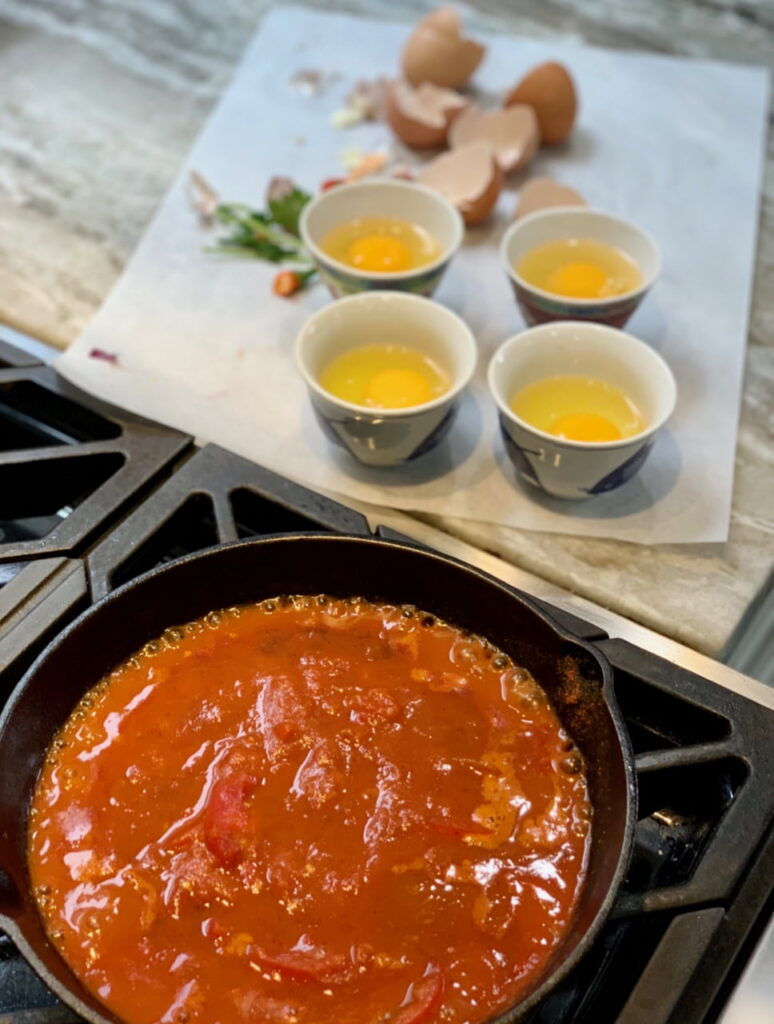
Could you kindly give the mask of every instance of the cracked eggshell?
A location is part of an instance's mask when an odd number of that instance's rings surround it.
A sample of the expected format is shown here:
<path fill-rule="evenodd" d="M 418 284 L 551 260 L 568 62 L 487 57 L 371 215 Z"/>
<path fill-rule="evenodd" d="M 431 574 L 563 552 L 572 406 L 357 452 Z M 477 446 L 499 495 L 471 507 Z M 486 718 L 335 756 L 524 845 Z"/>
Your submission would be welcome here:
<path fill-rule="evenodd" d="M 570 187 L 561 184 L 548 177 L 534 177 L 527 182 L 520 191 L 517 205 L 513 220 L 515 220 L 542 209 L 559 206 L 587 206 L 586 202 L 580 194 Z"/>
<path fill-rule="evenodd" d="M 454 91 L 425 82 L 415 88 L 410 83 L 400 80 L 391 84 L 387 94 L 386 113 L 388 123 L 397 137 L 406 145 L 416 148 L 436 148 L 445 145 L 449 127 L 468 105 L 467 101 Z"/>
<path fill-rule="evenodd" d="M 515 105 L 504 110 L 485 112 L 472 105 L 456 119 L 449 132 L 449 142 L 453 149 L 474 141 L 486 141 L 491 145 L 502 171 L 507 174 L 530 163 L 539 148 L 540 136 L 536 115 L 531 107 L 524 105 Z"/>
<path fill-rule="evenodd" d="M 419 182 L 440 192 L 458 209 L 467 225 L 475 225 L 481 222 L 490 214 L 496 203 L 503 185 L 503 174 L 490 143 L 479 140 L 468 143 L 439 156 L 425 165 L 418 177 Z"/>
<path fill-rule="evenodd" d="M 506 95 L 504 103 L 507 108 L 515 104 L 527 104 L 533 108 L 537 117 L 542 142 L 548 144 L 561 142 L 570 134 L 577 114 L 577 96 L 574 82 L 567 69 L 561 64 L 554 62 L 547 62 L 534 68 Z"/>
<path fill-rule="evenodd" d="M 425 82 L 451 89 L 460 88 L 469 80 L 485 55 L 485 47 L 470 39 L 464 38 L 461 33 L 461 17 L 453 7 L 442 7 L 428 15 L 417 25 L 407 40 L 402 53 L 401 62 L 405 78 L 414 86 Z"/>

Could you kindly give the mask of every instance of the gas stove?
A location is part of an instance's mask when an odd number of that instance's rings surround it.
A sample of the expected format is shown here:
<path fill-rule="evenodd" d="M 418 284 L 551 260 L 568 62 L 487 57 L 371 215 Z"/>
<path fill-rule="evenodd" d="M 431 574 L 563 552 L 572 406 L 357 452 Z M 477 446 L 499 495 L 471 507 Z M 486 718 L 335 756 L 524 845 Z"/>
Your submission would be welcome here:
<path fill-rule="evenodd" d="M 481 567 L 531 595 L 568 629 L 596 643 L 613 665 L 616 691 L 635 752 L 639 787 L 638 822 L 632 860 L 625 884 L 607 926 L 578 969 L 529 1016 L 529 1024 L 695 1024 L 732 1020 L 729 1000 L 771 915 L 774 863 L 774 697 L 769 689 L 594 606 L 589 605 L 405 515 L 369 517 L 211 445 L 197 449 L 190 438 L 118 411 L 74 389 L 23 351 L 0 341 L 0 707 L 35 656 L 56 633 L 91 603 L 147 570 L 193 551 L 242 538 L 311 530 L 379 536 L 432 546 Z M 43 986 L 4 935 L 0 937 L 0 1024 L 63 1024 L 79 1019 Z"/>

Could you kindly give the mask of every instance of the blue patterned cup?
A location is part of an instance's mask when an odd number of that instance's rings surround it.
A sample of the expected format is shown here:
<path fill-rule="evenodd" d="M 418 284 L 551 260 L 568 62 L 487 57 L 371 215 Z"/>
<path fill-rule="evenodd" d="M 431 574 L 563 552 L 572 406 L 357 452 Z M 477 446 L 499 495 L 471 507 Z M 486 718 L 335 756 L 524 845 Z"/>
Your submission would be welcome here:
<path fill-rule="evenodd" d="M 384 467 L 400 465 L 427 452 L 443 438 L 451 426 L 458 398 L 473 377 L 478 355 L 475 339 L 466 324 L 454 313 L 432 300 L 396 292 L 369 292 L 345 298 L 322 309 L 307 321 L 297 338 L 295 352 L 296 364 L 307 386 L 314 412 L 326 436 L 365 465 Z M 335 396 L 321 386 L 319 380 L 327 365 L 347 351 L 375 341 L 387 344 L 409 345 L 424 353 L 449 375 L 450 388 L 430 402 L 402 409 L 381 409 L 353 404 Z"/>
<path fill-rule="evenodd" d="M 649 455 L 655 436 L 673 413 L 676 401 L 676 382 L 666 362 L 643 342 L 622 331 L 599 324 L 569 321 L 533 327 L 509 339 L 496 350 L 488 369 L 488 386 L 499 410 L 500 426 L 505 449 L 519 476 L 550 495 L 565 499 L 583 499 L 616 489 L 634 477 Z M 635 403 L 647 426 L 636 435 L 610 442 L 586 442 L 563 439 L 538 429 L 517 416 L 510 407 L 511 399 L 524 388 L 544 378 L 576 374 L 600 379 L 623 391 Z"/>
<path fill-rule="evenodd" d="M 312 257 L 320 275 L 335 298 L 372 290 L 394 290 L 429 296 L 435 290 L 464 236 L 464 224 L 457 209 L 438 193 L 422 185 L 394 179 L 380 179 L 333 187 L 314 198 L 303 210 L 300 222 L 300 235 Z M 328 256 L 320 247 L 322 239 L 334 228 L 345 222 L 364 217 L 390 217 L 405 220 L 427 231 L 439 244 L 442 253 L 434 262 L 420 268 L 396 272 L 365 271 L 351 267 Z"/>
<path fill-rule="evenodd" d="M 659 250 L 652 238 L 644 231 L 626 220 L 584 207 L 570 206 L 540 210 L 515 221 L 505 233 L 500 246 L 501 262 L 511 282 L 518 305 L 527 324 L 532 325 L 562 320 L 586 320 L 622 328 L 634 312 L 659 275 L 661 263 Z M 521 277 L 516 268 L 523 257 L 531 250 L 545 243 L 572 238 L 591 239 L 618 248 L 639 267 L 642 277 L 641 285 L 629 292 L 604 299 L 585 299 L 560 296 L 532 285 Z"/>

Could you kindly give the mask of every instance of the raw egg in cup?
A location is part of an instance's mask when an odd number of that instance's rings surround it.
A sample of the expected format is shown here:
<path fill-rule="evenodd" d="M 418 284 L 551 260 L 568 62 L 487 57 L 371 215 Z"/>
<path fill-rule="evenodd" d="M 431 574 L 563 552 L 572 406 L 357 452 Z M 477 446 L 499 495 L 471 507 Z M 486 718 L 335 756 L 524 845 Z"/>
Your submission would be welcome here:
<path fill-rule="evenodd" d="M 334 297 L 372 290 L 395 290 L 429 296 L 438 285 L 450 261 L 462 242 L 464 231 L 463 219 L 453 205 L 440 194 L 419 184 L 395 180 L 377 180 L 338 186 L 320 194 L 305 207 L 300 222 L 301 238 L 311 254 L 320 274 Z"/>
<path fill-rule="evenodd" d="M 459 397 L 472 378 L 477 360 L 477 345 L 469 328 L 456 314 L 430 299 L 398 292 L 375 291 L 347 297 L 320 310 L 307 321 L 296 340 L 295 362 L 306 385 L 316 418 L 327 438 L 367 466 L 398 466 L 425 453 L 442 441 L 452 423 Z"/>
<path fill-rule="evenodd" d="M 644 464 L 657 434 L 674 411 L 677 392 L 674 377 L 666 362 L 646 344 L 623 331 L 594 323 L 567 321 L 535 326 L 507 340 L 496 351 L 488 367 L 488 386 L 498 408 L 501 432 L 505 450 L 520 477 L 546 493 L 563 499 L 584 499 L 616 489 L 631 479 Z"/>
<path fill-rule="evenodd" d="M 633 223 L 606 213 L 578 206 L 566 206 L 540 210 L 518 219 L 505 233 L 500 248 L 501 262 L 511 282 L 520 310 L 529 325 L 561 320 L 586 320 L 617 327 L 623 327 L 658 277 L 661 264 L 659 249 L 651 237 Z"/>

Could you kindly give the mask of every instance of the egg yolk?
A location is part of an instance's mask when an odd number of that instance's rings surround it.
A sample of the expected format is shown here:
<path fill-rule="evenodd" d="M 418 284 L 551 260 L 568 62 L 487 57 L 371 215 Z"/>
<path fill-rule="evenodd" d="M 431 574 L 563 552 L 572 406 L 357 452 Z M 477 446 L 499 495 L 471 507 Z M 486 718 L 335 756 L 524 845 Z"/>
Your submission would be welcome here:
<path fill-rule="evenodd" d="M 640 287 L 643 279 L 642 272 L 634 260 L 622 250 L 594 239 L 582 238 L 560 238 L 539 245 L 523 254 L 515 268 L 527 284 L 569 299 L 601 300 L 628 293 Z"/>
<path fill-rule="evenodd" d="M 622 436 L 621 432 L 612 421 L 601 415 L 590 413 L 577 413 L 564 416 L 557 420 L 551 429 L 551 433 L 559 437 L 570 440 L 596 442 L 603 442 L 619 440 Z"/>
<path fill-rule="evenodd" d="M 365 271 L 386 272 L 392 272 L 410 269 L 412 265 L 412 256 L 409 247 L 400 239 L 387 235 L 368 235 L 354 241 L 349 247 L 347 255 L 347 260 L 352 266 Z"/>
<path fill-rule="evenodd" d="M 633 436 L 646 428 L 645 418 L 627 394 L 607 381 L 581 375 L 558 375 L 537 380 L 518 391 L 510 400 L 509 404 L 515 414 L 529 424 L 546 433 L 566 440 L 605 444 Z"/>
<path fill-rule="evenodd" d="M 432 401 L 447 391 L 451 383 L 448 374 L 420 349 L 393 343 L 371 343 L 345 351 L 331 362 L 320 375 L 320 385 L 333 395 L 353 404 L 378 409 L 405 409 Z"/>
<path fill-rule="evenodd" d="M 611 293 L 611 279 L 604 269 L 599 265 L 585 261 L 575 261 L 564 264 L 551 273 L 547 281 L 547 289 L 555 293 L 575 298 L 602 298 Z"/>
<path fill-rule="evenodd" d="M 436 396 L 429 381 L 418 372 L 406 369 L 383 370 L 374 375 L 369 384 L 366 399 L 367 403 L 376 407 L 392 409 L 410 407 L 431 401 Z"/>
<path fill-rule="evenodd" d="M 393 217 L 371 216 L 356 218 L 340 223 L 327 232 L 320 240 L 320 246 L 324 253 L 337 261 L 366 273 L 399 273 L 425 267 L 437 260 L 442 254 L 441 246 L 431 233 L 413 222 Z"/>

